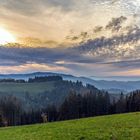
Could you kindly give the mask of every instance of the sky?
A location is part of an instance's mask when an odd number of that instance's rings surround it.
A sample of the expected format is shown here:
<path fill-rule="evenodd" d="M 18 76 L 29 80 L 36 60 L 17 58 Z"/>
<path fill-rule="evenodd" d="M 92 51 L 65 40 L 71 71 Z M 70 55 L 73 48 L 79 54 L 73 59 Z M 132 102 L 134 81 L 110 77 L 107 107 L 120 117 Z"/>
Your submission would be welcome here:
<path fill-rule="evenodd" d="M 111 77 L 122 76 L 135 77 L 140 76 L 140 4 L 140 0 L 68 0 L 0 0 L 0 41 L 1 45 L 0 50 L 0 73 L 27 73 L 39 71 L 47 71 L 65 73 L 81 76 L 85 76 L 90 77 L 94 76 L 99 77 L 104 77 L 106 76 Z M 10 38 L 6 43 L 2 43 L 6 37 Z"/>

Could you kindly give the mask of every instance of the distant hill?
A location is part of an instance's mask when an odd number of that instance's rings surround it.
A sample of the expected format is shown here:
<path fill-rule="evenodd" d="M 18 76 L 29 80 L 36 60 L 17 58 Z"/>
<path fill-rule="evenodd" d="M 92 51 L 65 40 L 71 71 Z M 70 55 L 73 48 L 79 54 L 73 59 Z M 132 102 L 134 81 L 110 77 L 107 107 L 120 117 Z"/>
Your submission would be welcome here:
<path fill-rule="evenodd" d="M 0 140 L 51 140 L 95 140 L 129 140 L 127 139 L 139 140 L 140 138 L 139 129 L 140 123 L 139 119 L 140 117 L 140 113 L 130 113 L 128 114 L 112 115 L 108 116 L 104 116 L 100 117 L 90 118 L 75 120 L 60 122 L 33 125 L 27 126 L 17 127 L 1 128 L 0 135 Z"/>
<path fill-rule="evenodd" d="M 6 75 L 2 74 L 0 75 L 0 79 L 10 78 L 19 79 L 24 79 L 26 80 L 30 78 L 34 78 L 36 76 L 52 76 L 57 75 L 62 76 L 64 80 L 66 80 L 71 81 L 69 80 L 76 82 L 78 79 L 78 81 L 82 81 L 84 85 L 88 83 L 93 85 L 99 89 L 103 89 L 108 91 L 112 93 L 112 92 L 115 93 L 117 92 L 118 94 L 118 91 L 126 93 L 127 92 L 129 92 L 135 90 L 140 89 L 140 81 L 117 81 L 113 80 L 113 81 L 100 80 L 96 80 L 85 77 L 78 77 L 71 75 L 57 73 L 47 72 L 35 72 L 37 73 L 21 74 L 10 74 Z"/>
<path fill-rule="evenodd" d="M 78 94 L 82 94 L 89 93 L 91 90 L 93 93 L 97 93 L 101 90 L 99 90 L 95 87 L 91 85 L 84 86 L 82 83 L 83 82 L 74 82 L 61 79 L 62 80 L 58 80 L 52 79 L 54 80 L 44 81 L 38 82 L 38 78 L 36 79 L 35 77 L 36 81 L 35 82 L 31 80 L 28 82 L 24 82 L 20 83 L 16 82 L 0 82 L 0 97 L 7 96 L 12 96 L 17 97 L 24 106 L 22 107 L 25 109 L 32 109 L 32 108 L 36 109 L 45 107 L 48 105 L 53 104 L 60 105 L 65 98 L 73 91 L 74 91 Z M 48 77 L 42 77 L 45 79 Z M 53 76 L 49 76 L 48 79 L 51 77 Z M 13 78 L 15 77 L 10 77 Z"/>

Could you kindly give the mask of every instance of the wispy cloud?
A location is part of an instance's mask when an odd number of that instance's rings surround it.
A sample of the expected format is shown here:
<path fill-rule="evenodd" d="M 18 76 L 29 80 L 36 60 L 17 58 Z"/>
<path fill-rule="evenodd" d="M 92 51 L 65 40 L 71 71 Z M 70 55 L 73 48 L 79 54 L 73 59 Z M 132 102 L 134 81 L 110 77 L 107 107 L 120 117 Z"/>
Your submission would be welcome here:
<path fill-rule="evenodd" d="M 1 24 L 5 26 L 19 37 L 29 37 L 27 36 L 42 38 L 40 39 L 59 41 L 64 41 L 65 37 L 69 34 L 70 30 L 72 30 L 77 33 L 81 32 L 82 31 L 87 30 L 99 25 L 99 26 L 103 26 L 107 24 L 109 20 L 113 17 L 126 16 L 130 17 L 130 15 L 136 15 L 138 12 L 137 13 L 133 12 L 134 8 L 130 9 L 131 5 L 136 6 L 131 0 L 126 1 L 126 0 L 111 1 L 109 0 L 79 0 L 81 1 L 71 0 L 67 1 L 63 0 L 11 0 L 1 0 L 0 3 L 0 12 Z"/>
<path fill-rule="evenodd" d="M 86 0 L 88 1 L 82 0 L 78 1 L 74 0 L 20 0 L 0 0 L 0 14 L 1 22 L 0 26 L 5 26 L 16 35 L 28 43 L 24 46 L 12 45 L 0 47 L 0 72 L 17 72 L 38 71 L 42 70 L 70 72 L 72 73 L 86 75 L 84 74 L 93 75 L 109 75 L 119 73 L 132 70 L 138 71 L 139 67 L 140 53 L 140 26 L 139 28 L 140 19 L 138 15 L 140 10 L 140 4 L 139 0 L 134 1 L 130 0 Z M 29 41 L 32 44 L 36 44 L 36 48 L 30 47 L 28 45 Z M 53 48 L 49 48 L 52 44 Z M 68 43 L 72 44 L 70 47 Z M 12 71 L 10 69 L 12 66 Z"/>

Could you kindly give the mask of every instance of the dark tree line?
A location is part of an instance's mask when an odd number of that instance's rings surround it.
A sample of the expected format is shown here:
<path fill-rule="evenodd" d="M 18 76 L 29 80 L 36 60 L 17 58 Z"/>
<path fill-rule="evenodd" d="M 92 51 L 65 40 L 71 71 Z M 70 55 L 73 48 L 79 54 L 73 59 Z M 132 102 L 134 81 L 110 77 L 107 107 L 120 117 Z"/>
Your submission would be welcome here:
<path fill-rule="evenodd" d="M 26 111 L 24 110 L 20 101 L 20 100 L 12 96 L 0 98 L 0 126 L 13 126 L 18 125 L 33 124 L 38 123 L 49 122 L 65 120 L 81 118 L 88 117 L 103 115 L 120 113 L 133 112 L 140 111 L 140 91 L 135 91 L 131 93 L 126 96 L 123 95 L 123 92 L 120 96 L 119 100 L 115 101 L 115 100 L 111 101 L 110 99 L 110 95 L 106 92 L 102 91 L 99 91 L 98 93 L 94 93 L 91 89 L 91 91 L 85 94 L 79 94 L 72 90 L 68 97 L 65 98 L 63 102 L 60 106 L 50 105 L 47 106 L 42 109 Z"/>

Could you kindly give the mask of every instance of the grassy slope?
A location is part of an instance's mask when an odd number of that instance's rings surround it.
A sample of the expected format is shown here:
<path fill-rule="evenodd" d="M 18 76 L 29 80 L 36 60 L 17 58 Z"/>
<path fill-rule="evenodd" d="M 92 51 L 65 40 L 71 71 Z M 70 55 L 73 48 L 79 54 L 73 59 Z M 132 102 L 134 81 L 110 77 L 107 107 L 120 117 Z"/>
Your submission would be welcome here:
<path fill-rule="evenodd" d="M 61 122 L 44 124 L 40 125 L 26 126 L 20 127 L 16 127 L 4 128 L 0 129 L 0 140 L 140 140 L 140 113 L 134 113 L 130 114 L 125 114 L 109 116 L 105 116 L 101 117 L 91 118 L 76 120 Z"/>
<path fill-rule="evenodd" d="M 54 86 L 54 84 L 53 86 L 54 82 L 43 82 L 41 83 L 0 83 L 0 92 L 9 93 L 21 93 L 21 91 L 24 92 L 35 93 L 33 94 L 39 93 L 43 93 L 43 92 L 52 90 Z"/>

